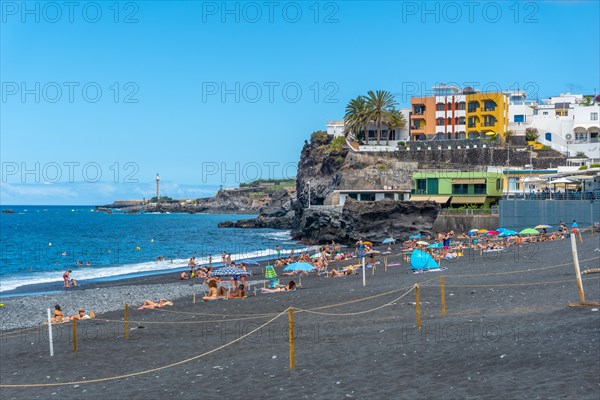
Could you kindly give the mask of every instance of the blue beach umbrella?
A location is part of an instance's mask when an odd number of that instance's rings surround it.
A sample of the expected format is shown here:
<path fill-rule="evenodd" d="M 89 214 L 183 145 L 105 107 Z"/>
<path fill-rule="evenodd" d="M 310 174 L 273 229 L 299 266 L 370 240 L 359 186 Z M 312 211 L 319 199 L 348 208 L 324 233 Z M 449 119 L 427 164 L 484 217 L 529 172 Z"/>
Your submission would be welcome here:
<path fill-rule="evenodd" d="M 518 235 L 519 234 L 515 231 L 511 230 L 504 230 L 497 236 L 500 237 L 505 237 Z"/>
<path fill-rule="evenodd" d="M 244 263 L 248 266 L 260 266 L 260 263 L 256 261 L 252 261 L 250 260 L 248 261 L 243 261 L 243 263 Z"/>
<path fill-rule="evenodd" d="M 395 243 L 396 240 L 394 238 L 390 237 L 389 237 L 385 239 L 384 239 L 382 243 L 383 244 Z"/>
<path fill-rule="evenodd" d="M 500 227 L 501 228 L 497 228 L 496 231 L 498 232 L 502 232 L 507 230 L 507 229 Z"/>
<path fill-rule="evenodd" d="M 311 264 L 304 262 L 296 262 L 290 264 L 283 269 L 283 271 L 289 272 L 290 271 L 311 271 L 317 268 Z"/>
<path fill-rule="evenodd" d="M 212 270 L 212 276 L 227 276 L 246 275 L 250 275 L 250 273 L 240 268 L 230 267 L 224 267 L 220 268 L 217 268 Z"/>
<path fill-rule="evenodd" d="M 411 262 L 411 269 L 416 270 L 423 270 L 434 269 L 439 268 L 438 264 L 429 253 L 424 252 L 419 250 L 413 250 L 410 260 Z"/>
<path fill-rule="evenodd" d="M 421 234 L 415 234 L 417 235 L 413 235 L 409 236 L 409 239 L 421 239 Z"/>

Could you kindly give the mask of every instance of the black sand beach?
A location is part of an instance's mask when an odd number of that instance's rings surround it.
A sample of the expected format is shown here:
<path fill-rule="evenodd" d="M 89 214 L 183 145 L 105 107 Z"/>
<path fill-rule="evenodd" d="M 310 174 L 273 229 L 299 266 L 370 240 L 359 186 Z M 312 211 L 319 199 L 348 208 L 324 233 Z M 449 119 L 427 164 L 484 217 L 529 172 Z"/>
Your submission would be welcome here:
<path fill-rule="evenodd" d="M 156 310 L 130 308 L 129 339 L 124 340 L 123 311 L 108 312 L 78 324 L 78 352 L 73 352 L 71 323 L 54 327 L 54 358 L 49 356 L 46 328 L 4 331 L 0 339 L 0 399 L 93 399 L 103 397 L 114 399 L 181 399 L 246 397 L 300 399 L 380 398 L 517 399 L 600 399 L 600 313 L 597 307 L 567 307 L 579 301 L 573 269 L 570 240 L 534 244 L 500 253 L 469 254 L 456 261 L 442 261 L 446 271 L 414 274 L 400 256 L 389 257 L 389 262 L 402 265 L 367 271 L 367 287 L 362 286 L 361 275 L 333 278 L 310 276 L 302 279 L 303 289 L 293 292 L 256 295 L 247 298 L 192 304 L 192 296 L 175 299 L 175 306 Z M 600 236 L 585 235 L 578 252 L 582 270 L 599 266 Z M 114 283 L 102 289 L 121 287 L 152 289 L 153 285 L 171 284 L 178 278 L 169 275 Z M 289 371 L 288 316 L 285 310 L 294 306 L 296 335 L 295 370 Z M 600 274 L 583 275 L 587 300 L 600 301 Z M 414 283 L 420 283 L 422 329 L 415 327 Z M 441 316 L 439 278 L 445 276 L 447 316 Z M 283 314 L 266 326 L 260 327 L 281 312 Z M 8 387 L 22 384 L 47 386 Z M 155 298 L 155 293 L 147 293 L 147 298 Z M 37 312 L 43 320 L 44 309 Z"/>

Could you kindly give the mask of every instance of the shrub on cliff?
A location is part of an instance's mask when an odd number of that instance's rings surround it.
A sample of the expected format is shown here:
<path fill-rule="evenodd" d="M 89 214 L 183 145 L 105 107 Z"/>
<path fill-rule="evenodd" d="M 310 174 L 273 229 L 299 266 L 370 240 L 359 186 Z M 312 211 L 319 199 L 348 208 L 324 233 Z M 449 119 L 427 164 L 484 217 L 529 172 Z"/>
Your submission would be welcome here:
<path fill-rule="evenodd" d="M 312 133 L 311 138 L 311 143 L 315 145 L 323 145 L 328 143 L 329 139 L 328 135 L 326 131 L 317 131 Z"/>

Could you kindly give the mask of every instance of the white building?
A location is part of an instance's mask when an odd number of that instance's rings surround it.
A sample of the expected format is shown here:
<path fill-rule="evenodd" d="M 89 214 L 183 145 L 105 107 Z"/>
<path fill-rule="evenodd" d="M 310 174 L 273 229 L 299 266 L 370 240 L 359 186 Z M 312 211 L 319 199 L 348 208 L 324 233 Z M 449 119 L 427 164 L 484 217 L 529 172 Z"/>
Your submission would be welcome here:
<path fill-rule="evenodd" d="M 596 100 L 586 100 L 583 95 L 561 94 L 561 95 L 544 100 L 542 104 L 535 106 L 534 113 L 530 118 L 529 126 L 538 130 L 539 137 L 537 141 L 554 149 L 573 157 L 577 152 L 583 152 L 591 159 L 600 159 L 600 124 L 599 120 L 600 110 L 600 102 Z"/>
<path fill-rule="evenodd" d="M 358 201 L 370 201 L 393 200 L 408 201 L 410 198 L 410 190 L 393 189 L 389 188 L 383 188 L 385 189 L 365 190 L 358 189 L 352 190 L 335 190 L 327 201 L 332 205 L 336 205 L 343 206 L 348 198 L 351 198 Z"/>

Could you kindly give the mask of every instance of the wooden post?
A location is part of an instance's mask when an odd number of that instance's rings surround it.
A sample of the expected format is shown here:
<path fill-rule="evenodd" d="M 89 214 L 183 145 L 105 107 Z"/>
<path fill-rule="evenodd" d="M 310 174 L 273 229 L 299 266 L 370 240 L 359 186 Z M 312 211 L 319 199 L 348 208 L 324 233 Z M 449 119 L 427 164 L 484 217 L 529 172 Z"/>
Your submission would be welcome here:
<path fill-rule="evenodd" d="M 197 303 L 196 302 L 196 293 L 193 293 L 193 304 Z"/>
<path fill-rule="evenodd" d="M 126 340 L 128 337 L 129 330 L 128 313 L 128 304 L 125 304 L 125 322 L 124 327 L 125 332 L 124 334 Z"/>
<path fill-rule="evenodd" d="M 295 354 L 294 331 L 294 316 L 293 307 L 288 308 L 289 324 L 289 360 L 290 370 L 293 370 L 295 367 Z"/>
<path fill-rule="evenodd" d="M 73 331 L 73 352 L 77 352 L 77 319 L 73 319 L 73 325 L 72 323 Z"/>
<path fill-rule="evenodd" d="M 579 263 L 578 258 L 576 240 L 575 235 L 571 233 L 571 243 L 574 266 L 577 283 L 581 305 L 585 303 L 585 297 L 582 283 Z"/>
<path fill-rule="evenodd" d="M 374 263 L 372 266 L 372 275 L 375 275 L 376 266 Z"/>
<path fill-rule="evenodd" d="M 388 256 L 384 257 L 384 271 L 387 272 L 388 261 L 388 257 L 386 257 Z"/>
<path fill-rule="evenodd" d="M 441 298 L 442 316 L 446 317 L 446 311 L 445 292 L 445 285 L 444 276 L 440 276 L 440 282 Z"/>
<path fill-rule="evenodd" d="M 420 289 L 418 284 L 416 284 L 415 287 L 415 291 L 416 311 L 416 320 L 417 328 L 421 330 L 421 324 L 420 305 Z"/>

